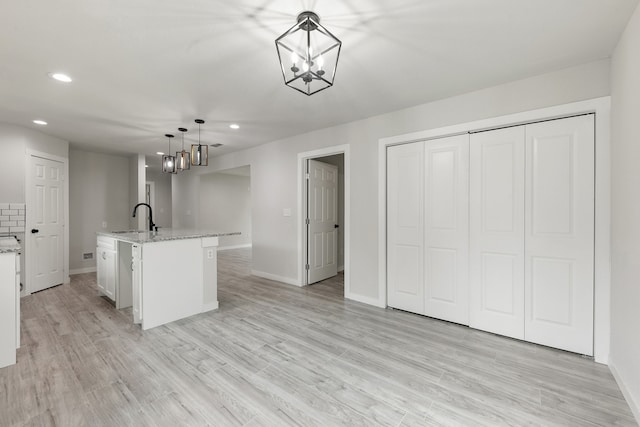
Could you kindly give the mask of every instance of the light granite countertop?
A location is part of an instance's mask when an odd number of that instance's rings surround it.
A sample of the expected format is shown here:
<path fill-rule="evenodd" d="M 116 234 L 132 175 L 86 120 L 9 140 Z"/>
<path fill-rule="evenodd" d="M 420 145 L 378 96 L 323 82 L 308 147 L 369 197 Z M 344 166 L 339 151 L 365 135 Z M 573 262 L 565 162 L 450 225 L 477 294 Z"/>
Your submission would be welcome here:
<path fill-rule="evenodd" d="M 113 231 L 98 231 L 97 236 L 104 236 L 132 243 L 150 243 L 174 240 L 179 240 L 199 238 L 210 237 L 220 237 L 225 236 L 240 235 L 242 232 L 225 232 L 208 230 L 192 229 L 178 229 L 162 228 L 155 232 L 133 230 Z"/>
<path fill-rule="evenodd" d="M 21 246 L 14 237 L 5 237 L 1 236 L 0 239 L 0 254 L 9 253 L 16 253 L 21 251 Z"/>

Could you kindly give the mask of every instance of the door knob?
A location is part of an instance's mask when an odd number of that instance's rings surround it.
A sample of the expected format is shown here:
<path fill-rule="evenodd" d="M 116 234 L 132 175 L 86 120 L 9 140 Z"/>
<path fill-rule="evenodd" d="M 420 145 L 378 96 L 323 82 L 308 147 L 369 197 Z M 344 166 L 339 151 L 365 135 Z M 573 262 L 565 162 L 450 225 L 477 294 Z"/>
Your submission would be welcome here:
<path fill-rule="evenodd" d="M 39 232 L 39 230 L 37 229 L 31 229 L 31 233 L 34 234 Z"/>
<path fill-rule="evenodd" d="M 335 229 L 339 228 L 339 224 L 334 224 L 334 228 L 337 228 Z"/>

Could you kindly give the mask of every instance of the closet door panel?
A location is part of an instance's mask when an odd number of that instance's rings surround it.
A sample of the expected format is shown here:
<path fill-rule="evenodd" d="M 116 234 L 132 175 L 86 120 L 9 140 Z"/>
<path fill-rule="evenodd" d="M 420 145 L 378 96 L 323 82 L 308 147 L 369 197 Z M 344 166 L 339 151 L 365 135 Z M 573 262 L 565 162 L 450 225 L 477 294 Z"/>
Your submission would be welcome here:
<path fill-rule="evenodd" d="M 424 315 L 468 325 L 468 206 L 469 194 L 468 189 L 469 135 L 459 135 L 425 142 L 424 158 L 425 172 L 425 303 Z"/>
<path fill-rule="evenodd" d="M 525 283 L 526 302 L 525 311 L 525 340 L 588 355 L 593 355 L 593 279 L 594 237 L 594 124 L 592 115 L 539 123 L 526 126 L 526 168 Z"/>
<path fill-rule="evenodd" d="M 387 152 L 387 297 L 387 306 L 422 314 L 424 310 L 424 142 L 388 147 Z"/>
<path fill-rule="evenodd" d="M 524 126 L 515 127 L 472 134 L 470 144 L 470 272 L 470 326 L 479 329 L 519 339 L 524 339 L 524 174 L 525 137 Z"/>

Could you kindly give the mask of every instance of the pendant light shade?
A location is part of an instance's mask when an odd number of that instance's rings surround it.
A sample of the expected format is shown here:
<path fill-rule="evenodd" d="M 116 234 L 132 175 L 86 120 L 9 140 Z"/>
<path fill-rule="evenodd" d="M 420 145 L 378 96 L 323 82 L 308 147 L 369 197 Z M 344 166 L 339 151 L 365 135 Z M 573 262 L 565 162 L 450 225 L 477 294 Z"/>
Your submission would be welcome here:
<path fill-rule="evenodd" d="M 191 164 L 194 166 L 208 166 L 208 145 L 202 145 L 200 138 L 200 125 L 206 123 L 201 119 L 196 119 L 195 121 L 198 125 L 198 144 L 191 144 Z"/>
<path fill-rule="evenodd" d="M 178 171 L 183 170 L 189 170 L 191 166 L 191 157 L 190 153 L 184 149 L 184 134 L 188 130 L 185 128 L 178 128 L 179 131 L 182 132 L 182 150 L 177 152 L 176 153 L 176 167 Z"/>
<path fill-rule="evenodd" d="M 296 24 L 275 40 L 276 46 L 285 84 L 307 95 L 311 95 L 332 86 L 333 84 L 342 42 L 320 24 L 320 18 L 314 12 L 306 11 L 298 15 Z"/>
<path fill-rule="evenodd" d="M 170 154 L 162 155 L 162 173 L 177 173 L 176 164 L 176 158 Z M 164 134 L 168 138 L 169 144 L 169 148 L 168 152 L 171 153 L 171 139 L 175 136 L 170 134 Z"/>

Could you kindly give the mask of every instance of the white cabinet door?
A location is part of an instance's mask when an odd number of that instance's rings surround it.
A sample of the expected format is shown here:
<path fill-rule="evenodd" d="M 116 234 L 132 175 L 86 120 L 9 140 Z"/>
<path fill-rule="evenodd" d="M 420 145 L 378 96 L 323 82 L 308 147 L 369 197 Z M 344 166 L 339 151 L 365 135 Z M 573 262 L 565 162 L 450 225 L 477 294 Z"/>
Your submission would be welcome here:
<path fill-rule="evenodd" d="M 132 248 L 131 266 L 132 270 L 132 296 L 133 302 L 132 306 L 133 316 L 133 321 L 136 325 L 142 323 L 143 316 L 142 303 L 142 267 L 141 263 L 142 255 L 142 247 L 133 243 Z"/>
<path fill-rule="evenodd" d="M 116 252 L 108 250 L 104 252 L 105 260 L 105 267 L 106 271 L 104 287 L 104 291 L 107 296 L 115 302 L 116 297 L 115 293 L 116 283 Z"/>
<path fill-rule="evenodd" d="M 0 368 L 11 365 L 16 364 L 16 298 L 15 294 L 16 290 L 14 283 L 16 274 L 15 271 L 16 262 L 14 253 L 0 253 Z"/>
<path fill-rule="evenodd" d="M 98 246 L 96 249 L 96 266 L 97 270 L 96 275 L 96 280 L 97 286 L 101 294 L 106 294 L 105 286 L 106 282 L 106 270 L 107 272 L 105 249 Z"/>
<path fill-rule="evenodd" d="M 387 292 L 388 306 L 422 314 L 424 310 L 424 148 L 423 142 L 388 147 L 387 154 L 388 178 L 387 183 Z"/>
<path fill-rule="evenodd" d="M 593 355 L 593 295 L 594 223 L 594 120 L 592 114 L 567 119 L 550 121 L 526 126 L 526 168 L 525 287 L 525 340 L 588 355 Z"/>
<path fill-rule="evenodd" d="M 470 326 L 479 329 L 519 339 L 524 339 L 524 177 L 525 134 L 524 126 L 471 134 L 470 146 Z"/>
<path fill-rule="evenodd" d="M 469 324 L 468 287 L 468 252 L 469 240 L 468 217 L 469 195 L 468 185 L 469 145 L 469 135 L 451 137 L 427 141 L 424 148 L 425 182 L 424 217 L 425 215 L 424 271 L 425 315 L 462 324 Z"/>
<path fill-rule="evenodd" d="M 21 345 L 20 342 L 21 337 L 20 332 L 21 321 L 20 310 L 20 255 L 16 253 L 15 260 L 15 267 L 16 275 L 15 279 L 16 289 L 16 348 L 20 348 Z"/>
<path fill-rule="evenodd" d="M 116 275 L 116 253 L 117 252 L 100 247 L 96 247 L 97 261 L 97 285 L 100 292 L 115 301 Z"/>

